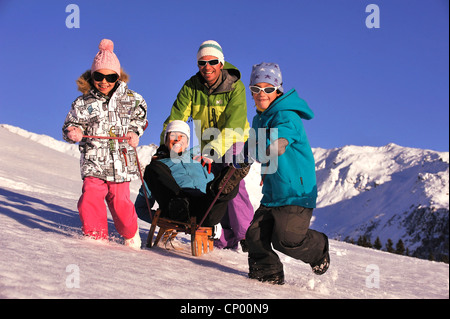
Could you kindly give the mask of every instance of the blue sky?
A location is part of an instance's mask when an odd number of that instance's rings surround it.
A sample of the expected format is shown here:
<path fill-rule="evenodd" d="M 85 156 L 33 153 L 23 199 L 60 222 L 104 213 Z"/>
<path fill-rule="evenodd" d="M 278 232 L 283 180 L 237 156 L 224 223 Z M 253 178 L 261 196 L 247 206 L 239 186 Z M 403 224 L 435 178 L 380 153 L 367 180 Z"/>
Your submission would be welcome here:
<path fill-rule="evenodd" d="M 162 125 L 183 83 L 196 72 L 196 52 L 201 42 L 211 39 L 218 41 L 223 47 L 225 59 L 240 69 L 243 83 L 248 86 L 252 64 L 263 62 L 277 62 L 282 70 L 285 90 L 295 88 L 315 113 L 315 118 L 304 123 L 312 147 L 331 148 L 353 145 L 383 146 L 391 142 L 403 146 L 449 152 L 449 0 L 297 0 L 157 1 L 46 0 L 42 1 L 20 0 L 0 0 L 0 67 L 3 75 L 0 79 L 0 123 L 10 124 L 36 133 L 49 135 L 61 141 L 61 127 L 72 102 L 79 94 L 75 82 L 79 75 L 90 68 L 101 38 L 114 40 L 116 53 L 123 67 L 130 75 L 129 87 L 143 95 L 148 104 L 149 127 L 141 139 L 141 144 L 158 143 Z M 80 12 L 80 28 L 66 28 L 66 7 L 72 3 L 78 5 Z M 379 7 L 380 28 L 367 28 L 366 19 L 371 13 L 365 11 L 368 4 L 375 4 Z M 248 117 L 250 123 L 255 113 L 254 103 L 247 89 Z"/>

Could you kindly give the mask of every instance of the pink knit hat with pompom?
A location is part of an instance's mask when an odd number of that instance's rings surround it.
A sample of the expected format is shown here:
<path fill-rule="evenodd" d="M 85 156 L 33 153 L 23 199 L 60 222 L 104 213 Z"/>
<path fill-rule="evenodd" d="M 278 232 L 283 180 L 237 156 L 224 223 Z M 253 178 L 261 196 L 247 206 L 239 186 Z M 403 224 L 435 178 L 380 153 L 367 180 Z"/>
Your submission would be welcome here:
<path fill-rule="evenodd" d="M 107 69 L 111 70 L 115 72 L 120 76 L 120 63 L 116 55 L 113 51 L 114 47 L 114 43 L 108 39 L 102 39 L 99 45 L 99 51 L 95 57 L 91 69 L 91 74 L 97 70 L 102 69 Z"/>

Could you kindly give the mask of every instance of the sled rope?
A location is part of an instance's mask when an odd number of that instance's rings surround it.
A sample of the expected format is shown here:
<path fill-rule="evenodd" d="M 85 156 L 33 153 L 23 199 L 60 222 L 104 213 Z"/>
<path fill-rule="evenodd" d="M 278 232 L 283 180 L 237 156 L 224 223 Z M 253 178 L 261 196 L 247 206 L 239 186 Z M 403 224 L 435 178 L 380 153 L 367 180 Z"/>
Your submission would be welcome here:
<path fill-rule="evenodd" d="M 109 139 L 124 140 L 128 140 L 132 138 L 128 137 L 124 137 L 110 136 L 97 136 L 83 135 L 83 138 L 87 138 L 102 139 Z"/>
<path fill-rule="evenodd" d="M 209 207 L 206 212 L 199 224 L 198 223 L 197 228 L 201 227 L 202 224 L 210 212 L 215 203 L 230 179 L 231 177 L 234 173 L 236 169 L 234 166 L 231 166 L 231 168 L 223 185 L 219 190 Z"/>

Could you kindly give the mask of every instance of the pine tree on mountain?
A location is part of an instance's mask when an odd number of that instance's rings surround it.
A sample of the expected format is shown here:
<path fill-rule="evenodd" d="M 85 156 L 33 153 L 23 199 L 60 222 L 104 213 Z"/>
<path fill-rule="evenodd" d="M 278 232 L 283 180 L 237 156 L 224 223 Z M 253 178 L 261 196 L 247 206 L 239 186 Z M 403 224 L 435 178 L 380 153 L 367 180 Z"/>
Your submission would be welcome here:
<path fill-rule="evenodd" d="M 380 237 L 377 237 L 374 243 L 373 247 L 378 250 L 380 250 L 382 248 L 382 244 L 379 238 Z"/>
<path fill-rule="evenodd" d="M 395 253 L 401 255 L 403 255 L 405 251 L 405 248 L 402 240 L 400 238 L 396 245 Z"/>
<path fill-rule="evenodd" d="M 349 238 L 348 236 L 344 239 L 345 240 L 343 241 L 351 244 L 355 244 L 355 242 L 353 238 Z"/>
<path fill-rule="evenodd" d="M 357 245 L 359 246 L 363 246 L 363 237 L 361 236 L 360 235 L 357 241 Z"/>
<path fill-rule="evenodd" d="M 366 247 L 371 248 L 374 246 L 372 244 L 370 238 L 367 238 L 366 241 Z"/>
<path fill-rule="evenodd" d="M 386 251 L 392 253 L 394 252 L 393 243 L 391 239 L 388 239 L 386 245 Z"/>
<path fill-rule="evenodd" d="M 364 247 L 372 248 L 372 243 L 371 245 L 370 237 L 369 239 L 365 236 L 360 236 L 358 239 L 357 245 Z"/>

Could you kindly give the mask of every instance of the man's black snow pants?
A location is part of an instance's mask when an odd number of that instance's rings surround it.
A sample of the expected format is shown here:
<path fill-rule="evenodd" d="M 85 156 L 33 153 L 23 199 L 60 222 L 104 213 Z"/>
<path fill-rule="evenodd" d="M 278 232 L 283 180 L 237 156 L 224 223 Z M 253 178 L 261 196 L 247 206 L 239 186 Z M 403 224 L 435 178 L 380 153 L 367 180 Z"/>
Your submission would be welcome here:
<path fill-rule="evenodd" d="M 291 257 L 302 261 L 309 264 L 317 262 L 323 258 L 328 251 L 328 239 L 326 235 L 315 230 L 309 229 L 313 209 L 297 206 L 268 207 L 261 205 L 256 212 L 252 222 L 246 234 L 246 241 L 249 251 L 248 257 L 250 274 L 255 278 L 278 273 L 283 271 L 283 266 L 278 256 L 271 247 Z"/>
<path fill-rule="evenodd" d="M 158 203 L 162 213 L 161 216 L 165 217 L 167 210 L 168 212 L 169 203 L 172 199 L 181 197 L 186 199 L 189 203 L 190 216 L 195 216 L 199 224 L 214 199 L 216 194 L 212 185 L 220 182 L 219 177 L 216 178 L 207 185 L 207 190 L 206 194 L 196 189 L 181 189 L 173 177 L 169 168 L 163 163 L 157 160 L 153 160 L 146 168 L 144 175 L 144 179 L 154 197 Z M 201 226 L 210 227 L 218 224 L 227 211 L 228 201 L 234 198 L 239 190 L 237 186 L 233 191 L 228 194 L 221 194 L 216 201 L 208 215 Z"/>

